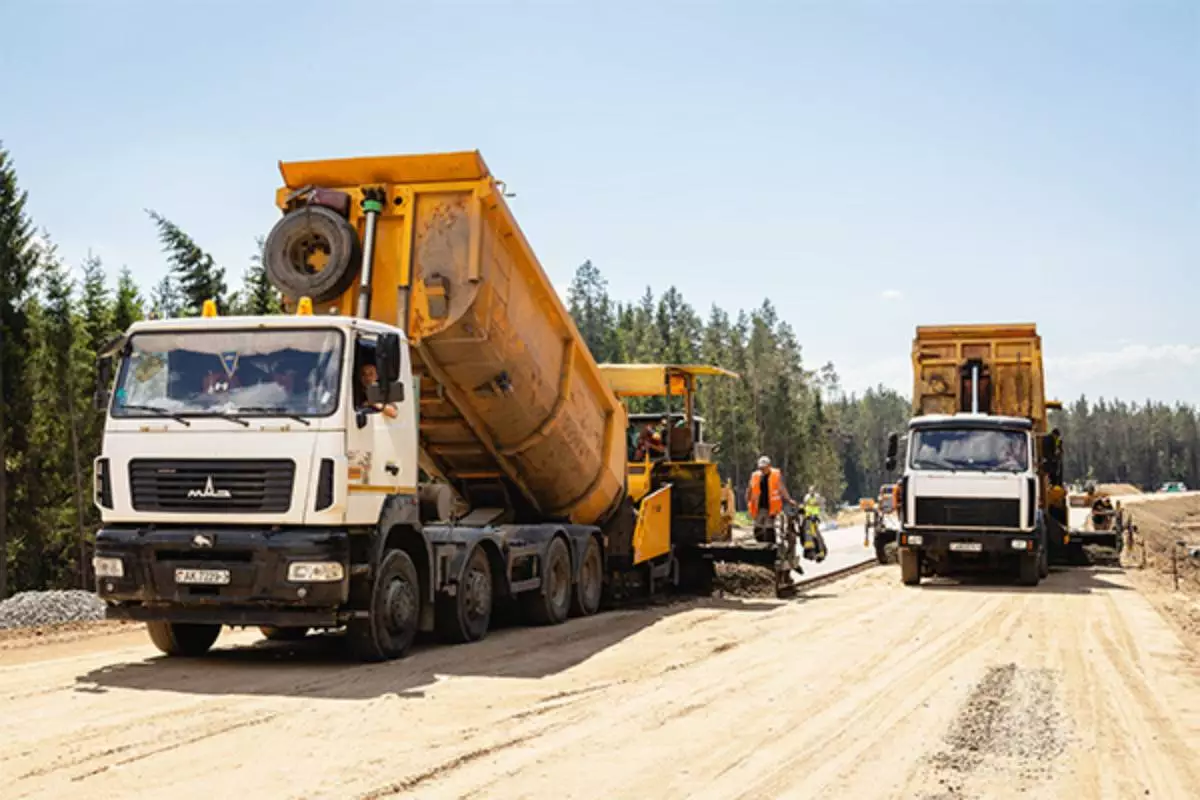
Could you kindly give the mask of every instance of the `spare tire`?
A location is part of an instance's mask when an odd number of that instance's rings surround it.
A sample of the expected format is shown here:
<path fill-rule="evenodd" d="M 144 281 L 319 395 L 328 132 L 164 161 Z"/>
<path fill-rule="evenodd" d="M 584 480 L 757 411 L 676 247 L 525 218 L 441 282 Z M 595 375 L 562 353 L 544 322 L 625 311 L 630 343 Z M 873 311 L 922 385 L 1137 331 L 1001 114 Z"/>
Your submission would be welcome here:
<path fill-rule="evenodd" d="M 287 297 L 294 300 L 307 295 L 315 304 L 335 299 L 351 286 L 360 269 L 362 254 L 357 233 L 347 220 L 332 210 L 321 206 L 306 206 L 288 213 L 274 225 L 265 242 L 264 258 L 268 280 Z"/>

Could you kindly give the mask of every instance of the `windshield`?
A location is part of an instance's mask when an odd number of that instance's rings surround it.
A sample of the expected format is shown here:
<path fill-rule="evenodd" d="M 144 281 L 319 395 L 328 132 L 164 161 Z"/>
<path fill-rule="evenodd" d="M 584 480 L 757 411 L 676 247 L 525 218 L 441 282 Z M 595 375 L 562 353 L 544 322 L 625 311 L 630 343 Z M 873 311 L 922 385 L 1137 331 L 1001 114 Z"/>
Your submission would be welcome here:
<path fill-rule="evenodd" d="M 243 416 L 274 416 L 285 415 L 328 416 L 337 409 L 343 338 L 338 330 L 286 330 L 138 333 L 131 338 L 116 386 L 112 408 L 113 417 L 234 415 Z"/>
<path fill-rule="evenodd" d="M 1028 468 L 1028 437 L 1023 431 L 977 430 L 924 430 L 915 432 L 911 449 L 911 467 L 918 470 L 948 470 L 1021 472 Z"/>

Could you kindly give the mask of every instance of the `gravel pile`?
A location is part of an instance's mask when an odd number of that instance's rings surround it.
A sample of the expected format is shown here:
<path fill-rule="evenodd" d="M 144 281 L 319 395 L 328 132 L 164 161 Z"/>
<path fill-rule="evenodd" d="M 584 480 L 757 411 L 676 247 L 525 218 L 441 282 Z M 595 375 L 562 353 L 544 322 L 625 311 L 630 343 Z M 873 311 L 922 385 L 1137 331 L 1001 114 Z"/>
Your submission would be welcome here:
<path fill-rule="evenodd" d="M 105 620 L 105 604 L 94 593 L 81 590 L 60 591 L 30 591 L 18 593 L 7 599 L 0 601 L 0 630 L 24 627 L 34 627 L 84 621 Z"/>
<path fill-rule="evenodd" d="M 744 598 L 767 597 L 774 598 L 776 593 L 774 569 L 751 565 L 727 563 L 715 564 L 714 589 L 726 596 Z"/>

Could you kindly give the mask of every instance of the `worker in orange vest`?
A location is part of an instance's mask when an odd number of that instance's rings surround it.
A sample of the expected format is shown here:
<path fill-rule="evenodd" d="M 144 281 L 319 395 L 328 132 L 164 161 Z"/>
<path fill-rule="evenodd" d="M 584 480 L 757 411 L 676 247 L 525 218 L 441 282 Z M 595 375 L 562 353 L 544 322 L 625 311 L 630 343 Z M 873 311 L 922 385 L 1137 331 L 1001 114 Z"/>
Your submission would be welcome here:
<path fill-rule="evenodd" d="M 758 462 L 758 470 L 752 474 L 747 490 L 747 501 L 750 515 L 754 522 L 754 534 L 756 541 L 775 544 L 775 518 L 783 511 L 784 503 L 795 504 L 784 484 L 780 470 L 772 467 L 769 457 L 763 455 Z"/>

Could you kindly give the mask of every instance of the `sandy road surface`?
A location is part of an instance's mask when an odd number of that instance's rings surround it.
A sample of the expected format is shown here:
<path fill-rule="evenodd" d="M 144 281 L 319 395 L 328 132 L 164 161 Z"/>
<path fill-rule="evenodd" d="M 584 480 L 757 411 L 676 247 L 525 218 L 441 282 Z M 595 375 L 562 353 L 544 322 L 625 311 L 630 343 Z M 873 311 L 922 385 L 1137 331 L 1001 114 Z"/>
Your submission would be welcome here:
<path fill-rule="evenodd" d="M 266 646 L 249 633 L 227 634 L 212 657 L 199 661 L 158 659 L 139 630 L 0 652 L 0 761 L 5 797 L 368 798 L 399 797 L 926 797 L 1195 797 L 1200 783 L 1200 661 L 1116 570 L 1058 571 L 1036 590 L 994 585 L 900 587 L 895 568 L 876 567 L 789 602 L 698 601 L 645 610 L 608 613 L 549 629 L 509 629 L 469 647 L 425 647 L 401 662 L 366 667 L 341 662 L 328 641 Z"/>

